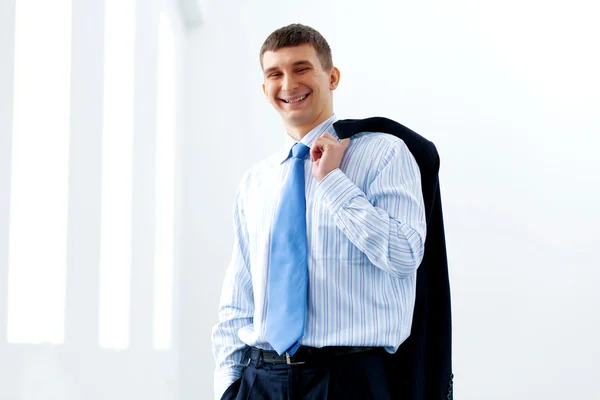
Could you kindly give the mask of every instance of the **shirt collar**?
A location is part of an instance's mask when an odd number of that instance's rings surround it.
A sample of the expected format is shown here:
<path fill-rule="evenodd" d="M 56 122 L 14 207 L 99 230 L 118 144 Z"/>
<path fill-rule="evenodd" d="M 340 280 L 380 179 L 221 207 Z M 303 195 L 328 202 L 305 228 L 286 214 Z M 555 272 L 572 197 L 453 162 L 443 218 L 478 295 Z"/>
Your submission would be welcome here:
<path fill-rule="evenodd" d="M 315 140 L 320 136 L 326 131 L 338 140 L 339 138 L 335 131 L 333 125 L 338 119 L 336 115 L 332 113 L 332 116 L 314 128 L 299 141 L 310 148 Z M 282 150 L 283 154 L 281 159 L 281 163 L 285 162 L 291 155 L 291 148 L 298 142 L 288 134 L 285 140 L 284 146 Z"/>

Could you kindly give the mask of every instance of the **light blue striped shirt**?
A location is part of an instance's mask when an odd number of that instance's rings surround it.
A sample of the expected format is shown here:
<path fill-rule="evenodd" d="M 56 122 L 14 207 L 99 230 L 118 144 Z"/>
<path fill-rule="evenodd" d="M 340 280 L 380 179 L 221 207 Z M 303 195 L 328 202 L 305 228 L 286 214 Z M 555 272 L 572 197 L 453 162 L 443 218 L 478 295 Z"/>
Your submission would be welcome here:
<path fill-rule="evenodd" d="M 319 183 L 312 175 L 312 163 L 309 156 L 305 163 L 309 284 L 307 315 L 301 345 L 314 347 L 333 346 L 383 346 L 392 354 L 410 334 L 415 299 L 416 271 L 423 257 L 426 232 L 426 224 L 419 167 L 402 140 L 390 134 L 366 132 L 353 136 L 339 168 L 331 172 Z M 219 399 L 229 385 L 241 376 L 243 353 L 247 345 L 272 350 L 265 338 L 265 322 L 267 306 L 267 272 L 269 264 L 270 231 L 283 185 L 289 173 L 291 148 L 296 141 L 289 137 L 284 148 L 250 168 L 244 175 L 237 190 L 234 206 L 234 242 L 232 258 L 227 269 L 220 301 L 219 322 L 213 327 L 213 353 L 216 363 L 214 379 L 215 398 Z M 326 131 L 339 139 L 332 126 L 336 119 L 335 114 L 303 137 L 301 142 L 310 147 L 316 138 Z"/>

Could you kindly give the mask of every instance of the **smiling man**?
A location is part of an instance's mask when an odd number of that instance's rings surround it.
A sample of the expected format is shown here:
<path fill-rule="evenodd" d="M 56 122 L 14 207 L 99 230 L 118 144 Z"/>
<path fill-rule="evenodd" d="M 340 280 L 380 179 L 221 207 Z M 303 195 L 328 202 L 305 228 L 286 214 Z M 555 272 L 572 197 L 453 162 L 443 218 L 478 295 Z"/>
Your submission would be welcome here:
<path fill-rule="evenodd" d="M 328 45 L 321 36 L 322 42 L 315 38 L 315 44 L 305 43 L 290 47 L 280 47 L 277 41 L 284 38 L 271 38 L 271 42 L 267 41 L 263 47 L 261 63 L 263 68 L 265 80 L 263 84 L 263 90 L 268 101 L 272 104 L 282 117 L 287 133 L 298 141 L 316 126 L 331 117 L 333 113 L 333 91 L 337 88 L 340 77 L 340 71 L 332 65 L 331 55 Z M 316 50 L 317 45 L 320 51 Z"/>
<path fill-rule="evenodd" d="M 287 142 L 281 150 L 250 168 L 244 175 L 238 188 L 234 204 L 234 248 L 222 291 L 218 322 L 213 329 L 213 352 L 215 359 L 215 399 L 390 399 L 390 380 L 399 378 L 385 376 L 384 355 L 394 353 L 410 334 L 415 297 L 416 270 L 423 259 L 426 225 L 419 167 L 401 138 L 379 132 L 365 132 L 341 141 L 334 128 L 333 93 L 340 81 L 340 71 L 333 65 L 330 47 L 318 31 L 304 25 L 294 24 L 276 30 L 266 39 L 259 53 L 264 73 L 263 93 L 282 118 Z"/>

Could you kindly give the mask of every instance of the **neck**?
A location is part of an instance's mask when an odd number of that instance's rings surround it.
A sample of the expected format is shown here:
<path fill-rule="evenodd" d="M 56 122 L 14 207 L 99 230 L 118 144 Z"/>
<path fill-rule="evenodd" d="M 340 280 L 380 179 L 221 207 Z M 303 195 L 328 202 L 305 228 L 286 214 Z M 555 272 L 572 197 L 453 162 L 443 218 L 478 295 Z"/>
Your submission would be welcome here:
<path fill-rule="evenodd" d="M 313 122 L 301 125 L 293 125 L 285 124 L 285 128 L 288 135 L 295 139 L 296 141 L 300 141 L 305 136 L 312 130 L 320 124 L 330 118 L 333 114 L 333 112 L 329 110 L 322 112 Z"/>

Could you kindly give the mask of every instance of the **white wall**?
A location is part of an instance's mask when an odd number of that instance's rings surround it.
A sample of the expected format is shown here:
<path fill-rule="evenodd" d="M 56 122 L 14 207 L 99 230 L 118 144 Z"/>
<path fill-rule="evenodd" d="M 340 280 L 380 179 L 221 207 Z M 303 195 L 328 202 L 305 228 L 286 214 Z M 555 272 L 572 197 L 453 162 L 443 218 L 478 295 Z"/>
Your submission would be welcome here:
<path fill-rule="evenodd" d="M 155 185 L 157 90 L 157 43 L 159 16 L 163 12 L 174 27 L 176 65 L 180 68 L 184 34 L 177 0 L 151 0 L 135 1 L 135 70 L 133 83 L 135 106 L 132 110 L 134 122 L 134 138 L 132 170 L 132 187 L 132 219 L 122 224 L 131 224 L 131 298 L 121 307 L 129 309 L 131 318 L 124 322 L 130 326 L 126 349 L 120 352 L 99 347 L 98 336 L 100 218 L 103 118 L 104 62 L 104 0 L 71 0 L 72 35 L 70 68 L 69 185 L 68 244 L 57 252 L 66 252 L 67 270 L 64 340 L 58 339 L 59 344 L 41 343 L 7 343 L 8 230 L 10 213 L 12 116 L 13 112 L 14 32 L 15 0 L 0 2 L 0 400 L 125 400 L 136 399 L 165 400 L 178 398 L 177 366 L 177 335 L 170 349 L 157 350 L 153 344 L 154 289 Z M 17 0 L 21 7 L 31 7 L 40 13 L 52 8 L 36 8 L 38 3 Z M 46 135 L 65 134 L 49 123 L 44 131 Z M 46 72 L 43 65 L 26 65 L 41 76 Z M 181 104 L 182 83 L 179 79 L 176 103 Z M 38 243 L 31 239 L 31 250 L 40 252 Z M 54 14 L 42 14 L 51 25 Z M 178 310 L 174 310 L 173 323 L 178 323 Z M 179 120 L 173 128 L 181 132 L 182 126 Z M 39 162 L 30 168 L 45 168 Z M 30 276 L 31 281 L 40 281 L 39 276 Z M 180 329 L 170 326 L 176 336 Z M 33 109 L 31 118 L 40 118 Z M 28 40 L 35 41 L 38 36 L 32 35 Z M 48 98 L 53 93 L 40 93 Z M 16 319 L 27 318 L 17 313 Z M 177 202 L 180 195 L 173 193 Z M 54 282 L 41 282 L 47 286 Z M 54 227 L 43 226 L 49 231 Z M 175 131 L 178 140 L 182 136 Z"/>
<path fill-rule="evenodd" d="M 333 48 L 334 62 L 342 71 L 342 81 L 335 98 L 335 111 L 341 119 L 380 115 L 395 119 L 435 142 L 442 157 L 441 178 L 453 301 L 455 391 L 457 399 L 590 399 L 596 396 L 600 370 L 599 256 L 600 234 L 598 145 L 600 98 L 597 9 L 592 2 L 551 3 L 533 0 L 492 3 L 463 0 L 451 2 L 330 1 L 280 2 L 220 2 L 204 1 L 204 25 L 189 35 L 187 53 L 184 157 L 181 298 L 183 309 L 196 311 L 182 317 L 180 366 L 181 400 L 208 398 L 212 392 L 213 363 L 209 331 L 216 321 L 220 290 L 232 245 L 231 208 L 236 186 L 244 170 L 276 149 L 286 137 L 279 118 L 262 97 L 258 52 L 264 38 L 276 28 L 297 21 L 319 29 Z"/>

